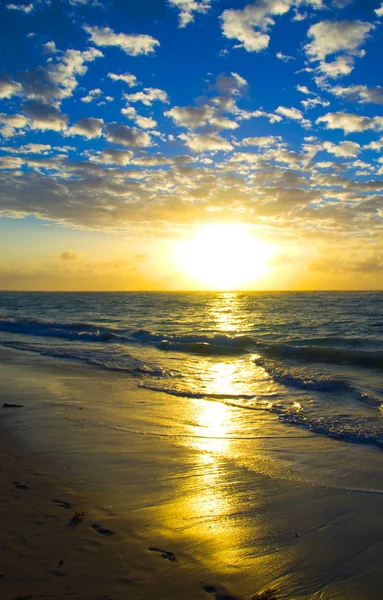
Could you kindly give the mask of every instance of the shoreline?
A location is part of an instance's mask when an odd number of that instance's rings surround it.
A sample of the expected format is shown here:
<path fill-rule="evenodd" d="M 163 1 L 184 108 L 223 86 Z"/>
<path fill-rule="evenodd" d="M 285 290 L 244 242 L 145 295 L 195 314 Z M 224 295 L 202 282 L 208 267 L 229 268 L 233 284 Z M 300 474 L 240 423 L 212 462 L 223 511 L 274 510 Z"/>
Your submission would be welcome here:
<path fill-rule="evenodd" d="M 108 600 L 163 598 L 209 600 L 226 596 L 226 600 L 247 600 L 266 587 L 278 589 L 277 600 L 370 600 L 378 597 L 383 581 L 381 562 L 383 518 L 378 484 L 376 494 L 282 478 L 288 452 L 300 460 L 305 457 L 315 466 L 315 454 L 344 453 L 348 460 L 359 452 L 364 460 L 380 462 L 380 451 L 349 446 L 281 425 L 271 414 L 256 415 L 259 434 L 267 433 L 266 439 L 233 440 L 216 437 L 178 439 L 165 435 L 171 416 L 180 410 L 186 422 L 199 411 L 216 421 L 224 410 L 235 420 L 236 410 L 219 404 L 182 400 L 169 405 L 169 398 L 137 388 L 133 379 L 72 362 L 1 349 L 0 402 L 25 404 L 23 408 L 0 409 L 1 444 L 7 460 L 3 461 L 1 475 L 4 490 L 0 507 L 0 526 L 10 553 L 8 559 L 2 548 L 0 570 L 7 570 L 0 582 L 5 600 L 44 594 L 65 598 L 70 586 L 76 598 Z M 68 531 L 69 511 L 51 500 L 69 501 L 77 510 L 86 512 L 86 518 L 72 531 Z M 114 532 L 114 536 L 101 534 L 92 524 Z M 217 590 L 214 596 L 203 588 L 208 585 Z M 66 568 L 69 575 L 51 573 Z M 30 489 L 16 488 L 14 480 Z M 171 553 L 167 557 L 150 547 Z M 268 459 L 273 455 L 279 470 Z M 178 560 L 168 560 L 172 552 Z"/>

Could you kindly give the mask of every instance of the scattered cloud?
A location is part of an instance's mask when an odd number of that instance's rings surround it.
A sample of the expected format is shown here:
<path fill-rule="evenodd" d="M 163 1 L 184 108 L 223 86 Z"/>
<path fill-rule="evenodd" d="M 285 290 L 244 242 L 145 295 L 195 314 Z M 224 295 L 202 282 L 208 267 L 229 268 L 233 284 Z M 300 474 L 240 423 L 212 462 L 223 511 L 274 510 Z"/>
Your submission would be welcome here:
<path fill-rule="evenodd" d="M 54 41 L 50 41 L 46 43 L 45 43 L 43 47 L 43 54 L 55 54 L 57 51 L 57 49 Z"/>
<path fill-rule="evenodd" d="M 324 123 L 327 130 L 328 129 L 342 129 L 345 134 L 356 132 L 361 132 L 369 130 L 382 131 L 383 129 L 383 117 L 378 116 L 374 117 L 367 117 L 351 113 L 339 112 L 330 113 L 318 118 L 316 122 L 317 124 Z"/>
<path fill-rule="evenodd" d="M 21 92 L 22 87 L 19 83 L 7 78 L 0 78 L 0 99 L 8 99 L 17 94 Z"/>
<path fill-rule="evenodd" d="M 296 60 L 295 57 L 289 56 L 290 55 L 285 55 L 281 52 L 278 52 L 276 55 L 277 58 L 282 61 L 287 63 L 288 62 L 292 60 Z"/>
<path fill-rule="evenodd" d="M 280 106 L 274 111 L 285 118 L 292 120 L 299 121 L 303 126 L 308 128 L 311 127 L 311 121 L 305 118 L 302 112 L 298 109 L 294 107 L 289 108 L 287 107 Z"/>
<path fill-rule="evenodd" d="M 370 88 L 366 85 L 352 85 L 348 87 L 334 86 L 327 90 L 338 97 L 344 98 L 346 100 L 352 102 L 357 102 L 363 104 L 371 103 L 376 104 L 383 104 L 383 87 L 381 86 Z"/>
<path fill-rule="evenodd" d="M 237 48 L 241 47 L 250 52 L 259 52 L 269 46 L 270 37 L 267 32 L 275 23 L 273 16 L 279 16 L 284 14 L 290 10 L 291 4 L 291 0 L 258 0 L 253 4 L 249 4 L 242 10 L 231 9 L 225 10 L 221 16 L 222 33 L 226 38 L 236 40 L 240 43 L 233 47 Z"/>
<path fill-rule="evenodd" d="M 132 148 L 139 148 L 151 146 L 151 139 L 148 133 L 138 129 L 120 124 L 116 122 L 113 122 L 106 125 L 104 129 L 104 134 L 107 140 L 112 143 L 121 145 Z"/>
<path fill-rule="evenodd" d="M 31 3 L 27 5 L 23 5 L 9 4 L 7 5 L 7 9 L 12 10 L 23 12 L 26 14 L 31 13 L 34 9 L 34 5 Z"/>
<path fill-rule="evenodd" d="M 194 13 L 199 13 L 206 14 L 209 9 L 212 0 L 168 0 L 169 5 L 179 9 L 180 12 L 179 17 L 179 27 L 183 28 L 190 23 L 194 22 Z"/>
<path fill-rule="evenodd" d="M 227 140 L 223 138 L 216 134 L 195 134 L 189 133 L 187 134 L 181 134 L 177 137 L 185 142 L 186 145 L 194 152 L 215 152 L 220 150 L 225 151 L 233 150 L 233 145 Z"/>
<path fill-rule="evenodd" d="M 123 96 L 125 100 L 132 103 L 141 102 L 146 106 L 150 106 L 156 101 L 167 103 L 169 102 L 168 96 L 166 92 L 160 89 L 156 88 L 143 88 L 145 90 L 131 94 L 124 94 Z"/>
<path fill-rule="evenodd" d="M 104 123 L 103 119 L 90 117 L 80 119 L 77 123 L 68 129 L 65 134 L 70 136 L 77 135 L 82 136 L 88 139 L 98 138 L 101 136 Z"/>
<path fill-rule="evenodd" d="M 370 31 L 374 28 L 373 24 L 358 20 L 350 21 L 346 20 L 340 21 L 331 21 L 327 20 L 315 24 L 310 27 L 308 31 L 308 36 L 312 41 L 304 47 L 310 61 L 319 62 L 318 70 L 325 76 L 332 78 L 348 75 L 353 70 L 354 64 L 354 57 L 360 57 L 364 56 L 365 52 L 362 48 Z M 331 63 L 326 62 L 326 57 L 336 55 L 342 53 Z"/>
<path fill-rule="evenodd" d="M 138 82 L 136 76 L 132 74 L 128 73 L 122 74 L 108 73 L 108 77 L 115 81 L 122 81 L 126 83 L 129 87 L 134 87 L 138 85 Z"/>
<path fill-rule="evenodd" d="M 89 34 L 93 43 L 98 46 L 105 47 L 118 47 L 126 53 L 131 56 L 147 55 L 155 52 L 155 48 L 160 45 L 159 41 L 151 36 L 142 34 L 134 34 L 130 35 L 122 33 L 116 33 L 108 27 L 88 26 L 84 26 L 85 31 Z"/>
<path fill-rule="evenodd" d="M 355 157 L 359 154 L 361 150 L 361 146 L 355 142 L 346 141 L 338 144 L 335 144 L 331 142 L 324 142 L 323 147 L 327 152 L 333 154 L 337 157 L 347 158 L 351 157 Z"/>
<path fill-rule="evenodd" d="M 157 122 L 152 118 L 139 115 L 134 107 L 122 108 L 121 112 L 124 116 L 131 120 L 142 129 L 152 129 L 157 126 Z"/>

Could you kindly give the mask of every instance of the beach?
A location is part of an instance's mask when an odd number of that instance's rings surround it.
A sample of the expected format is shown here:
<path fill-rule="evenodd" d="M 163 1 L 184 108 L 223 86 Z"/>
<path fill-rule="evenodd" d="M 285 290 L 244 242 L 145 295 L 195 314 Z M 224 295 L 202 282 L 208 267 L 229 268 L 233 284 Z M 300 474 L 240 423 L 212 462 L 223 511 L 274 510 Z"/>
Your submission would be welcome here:
<path fill-rule="evenodd" d="M 1 408 L 2 469 L 0 590 L 4 598 L 30 597 L 123 598 L 248 598 L 268 587 L 277 589 L 277 598 L 366 600 L 379 597 L 383 576 L 381 561 L 383 517 L 378 470 L 381 449 L 348 444 L 347 460 L 352 462 L 354 451 L 362 452 L 365 468 L 363 489 L 356 469 L 354 487 L 342 485 L 341 461 L 343 443 L 294 427 L 287 427 L 267 412 L 257 416 L 258 429 L 253 439 L 226 439 L 216 434 L 192 437 L 175 432 L 169 437 L 163 424 L 168 412 L 176 419 L 181 412 L 186 423 L 200 410 L 209 411 L 216 404 L 202 400 L 175 399 L 171 407 L 167 395 L 136 387 L 136 382 L 124 374 L 108 373 L 80 363 L 6 349 L 1 350 L 1 404 L 23 404 L 19 408 Z M 298 452 L 315 463 L 315 457 L 338 457 L 339 478 L 334 486 L 326 485 L 326 477 L 315 485 L 307 476 L 308 466 L 303 460 L 299 471 L 291 469 Z M 156 415 L 153 432 L 142 433 L 142 422 L 150 422 L 148 414 Z M 74 511 L 85 512 L 79 523 L 72 520 Z M 114 429 L 107 426 L 105 418 L 114 413 Z M 120 415 L 112 400 L 115 396 L 124 408 Z M 214 428 L 221 417 L 218 410 L 211 418 Z M 235 418 L 235 408 L 225 407 Z"/>

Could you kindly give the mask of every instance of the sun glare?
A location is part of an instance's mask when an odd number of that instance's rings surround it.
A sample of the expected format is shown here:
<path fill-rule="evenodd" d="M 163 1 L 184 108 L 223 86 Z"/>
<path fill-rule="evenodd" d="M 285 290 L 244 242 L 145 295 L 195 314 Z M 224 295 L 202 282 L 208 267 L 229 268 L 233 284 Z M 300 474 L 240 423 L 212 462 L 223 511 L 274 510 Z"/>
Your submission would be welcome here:
<path fill-rule="evenodd" d="M 253 236 L 245 225 L 233 223 L 231 224 L 211 224 L 200 227 L 194 235 L 180 243 L 177 249 L 177 260 L 182 271 L 195 282 L 197 288 L 213 290 L 229 290 L 240 289 L 253 282 L 256 284 L 268 271 L 267 262 L 274 252 L 271 246 Z"/>

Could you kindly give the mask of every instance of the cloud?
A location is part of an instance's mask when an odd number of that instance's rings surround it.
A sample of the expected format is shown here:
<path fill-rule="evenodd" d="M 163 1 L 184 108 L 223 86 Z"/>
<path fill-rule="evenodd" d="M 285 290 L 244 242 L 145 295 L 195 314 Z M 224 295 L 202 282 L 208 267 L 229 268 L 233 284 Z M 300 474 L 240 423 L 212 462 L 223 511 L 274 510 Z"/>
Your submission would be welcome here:
<path fill-rule="evenodd" d="M 279 114 L 288 119 L 299 121 L 305 127 L 311 127 L 311 121 L 305 119 L 303 113 L 298 109 L 294 107 L 291 108 L 280 106 L 274 111 Z"/>
<path fill-rule="evenodd" d="M 195 129 L 204 126 L 212 117 L 214 113 L 214 108 L 206 104 L 199 107 L 180 107 L 176 106 L 163 114 L 172 119 L 178 126 L 187 128 L 188 129 Z"/>
<path fill-rule="evenodd" d="M 1 136 L 5 138 L 10 138 L 21 133 L 19 130 L 24 128 L 28 123 L 27 119 L 23 115 L 19 114 L 10 114 L 0 113 L 0 124 L 4 126 L 0 128 L 0 132 Z"/>
<path fill-rule="evenodd" d="M 313 91 L 312 93 L 307 87 L 308 86 L 300 85 L 298 84 L 296 87 L 297 90 L 302 93 L 306 95 L 315 95 Z"/>
<path fill-rule="evenodd" d="M 319 65 L 317 70 L 322 73 L 323 77 L 317 77 L 316 80 L 317 84 L 321 87 L 325 81 L 325 77 L 334 79 L 345 76 L 349 75 L 352 71 L 354 67 L 354 59 L 349 56 L 340 56 L 330 63 L 326 62 L 321 62 Z"/>
<path fill-rule="evenodd" d="M 0 78 L 0 99 L 8 99 L 17 94 L 21 91 L 22 87 L 19 83 L 7 78 Z"/>
<path fill-rule="evenodd" d="M 223 138 L 216 134 L 195 134 L 190 133 L 186 134 L 181 134 L 177 137 L 185 142 L 185 143 L 191 150 L 195 152 L 216 151 L 222 150 L 224 151 L 233 150 L 232 144 L 227 140 Z"/>
<path fill-rule="evenodd" d="M 346 158 L 351 157 L 356 157 L 360 153 L 361 149 L 360 145 L 358 143 L 354 142 L 345 141 L 338 144 L 339 145 L 329 142 L 324 142 L 323 147 L 327 152 L 333 154 L 338 157 Z"/>
<path fill-rule="evenodd" d="M 318 106 L 322 106 L 326 107 L 330 105 L 330 102 L 324 100 L 319 97 L 314 97 L 316 98 L 311 98 L 304 100 L 300 101 L 305 110 L 307 110 L 315 108 Z"/>
<path fill-rule="evenodd" d="M 101 152 L 95 155 L 90 156 L 91 160 L 100 164 L 126 166 L 131 160 L 133 156 L 133 152 L 132 151 L 107 148 Z"/>
<path fill-rule="evenodd" d="M 11 10 L 15 10 L 23 12 L 26 14 L 27 14 L 33 11 L 34 9 L 34 5 L 31 3 L 27 5 L 21 5 L 9 4 L 7 5 L 7 9 Z"/>
<path fill-rule="evenodd" d="M 285 55 L 281 52 L 278 52 L 276 55 L 276 57 L 284 62 L 288 62 L 291 60 L 296 60 L 295 57 L 289 56 L 290 55 Z"/>
<path fill-rule="evenodd" d="M 57 51 L 57 49 L 54 41 L 50 41 L 46 43 L 45 43 L 43 47 L 43 54 L 55 54 Z"/>
<path fill-rule="evenodd" d="M 138 83 L 137 79 L 135 75 L 129 73 L 121 74 L 108 73 L 108 77 L 115 81 L 123 81 L 130 87 L 134 87 L 138 85 Z"/>
<path fill-rule="evenodd" d="M 375 12 L 378 17 L 383 17 L 383 2 L 382 2 L 380 7 L 377 9 L 375 9 Z"/>
<path fill-rule="evenodd" d="M 369 130 L 382 131 L 383 129 L 383 117 L 376 116 L 371 118 L 351 113 L 339 112 L 329 113 L 317 119 L 316 124 L 325 123 L 326 129 L 342 129 L 345 133 L 360 132 Z"/>
<path fill-rule="evenodd" d="M 319 61 L 319 71 L 328 77 L 335 78 L 341 76 L 348 75 L 353 69 L 355 56 L 362 57 L 366 53 L 361 48 L 366 40 L 368 33 L 374 28 L 373 24 L 359 20 L 351 21 L 331 21 L 327 20 L 312 25 L 308 31 L 308 37 L 313 40 L 305 46 L 306 53 L 310 61 Z M 326 61 L 327 56 L 343 53 L 332 62 L 328 63 Z"/>
<path fill-rule="evenodd" d="M 25 106 L 24 111 L 25 115 L 30 119 L 30 127 L 33 129 L 48 130 L 61 131 L 66 129 L 68 118 L 68 116 L 63 114 L 55 107 L 42 102 L 34 101 L 36 102 L 31 102 Z"/>
<path fill-rule="evenodd" d="M 65 134 L 70 136 L 77 135 L 82 136 L 88 139 L 98 138 L 101 136 L 104 123 L 103 119 L 90 117 L 88 118 L 82 118 L 74 125 L 67 130 L 66 130 Z"/>
<path fill-rule="evenodd" d="M 242 47 L 249 52 L 259 52 L 269 46 L 270 36 L 266 33 L 275 22 L 273 16 L 277 16 L 282 15 L 289 11 L 291 6 L 291 0 L 257 0 L 254 4 L 245 6 L 244 10 L 235 10 L 233 9 L 225 10 L 221 16 L 221 25 L 223 34 L 226 38 L 240 41 L 234 48 Z"/>
<path fill-rule="evenodd" d="M 364 52 L 359 49 L 364 43 L 367 35 L 374 26 L 371 23 L 359 21 L 323 21 L 311 26 L 308 32 L 308 36 L 312 38 L 312 42 L 306 45 L 305 48 L 307 54 L 311 60 L 316 61 L 324 60 L 328 55 L 332 55 L 341 52 L 346 52 L 352 55 L 358 56 L 362 56 Z"/>
<path fill-rule="evenodd" d="M 100 88 L 96 88 L 91 90 L 90 90 L 87 95 L 87 96 L 81 98 L 81 101 L 85 103 L 89 103 L 95 100 L 97 100 L 101 97 L 103 92 Z"/>
<path fill-rule="evenodd" d="M 340 97 L 352 102 L 366 103 L 383 104 L 383 87 L 379 86 L 371 88 L 365 85 L 352 85 L 348 87 L 343 87 L 339 86 L 331 87 L 328 91 L 338 97 Z"/>
<path fill-rule="evenodd" d="M 133 148 L 139 148 L 151 146 L 151 139 L 148 133 L 143 131 L 113 122 L 106 125 L 104 131 L 104 135 L 109 142 L 122 145 Z"/>
<path fill-rule="evenodd" d="M 142 34 L 134 34 L 130 35 L 121 33 L 116 34 L 113 30 L 107 27 L 96 27 L 84 26 L 85 31 L 91 36 L 91 40 L 95 45 L 104 47 L 111 46 L 118 47 L 130 56 L 146 55 L 155 52 L 155 48 L 160 45 L 159 41 L 151 36 Z"/>
<path fill-rule="evenodd" d="M 138 114 L 134 107 L 122 108 L 121 113 L 129 119 L 136 123 L 140 127 L 143 129 L 152 129 L 157 126 L 157 122 L 150 117 L 146 117 Z"/>
<path fill-rule="evenodd" d="M 80 253 L 74 252 L 70 250 L 66 250 L 68 251 L 63 251 L 59 256 L 60 259 L 66 261 L 77 261 L 81 260 L 82 256 Z"/>
<path fill-rule="evenodd" d="M 180 10 L 179 19 L 179 27 L 183 28 L 190 23 L 194 21 L 194 12 L 206 14 L 210 7 L 211 0 L 168 0 L 169 5 L 179 9 Z"/>
<path fill-rule="evenodd" d="M 77 85 L 77 77 L 84 75 L 87 71 L 87 67 L 85 63 L 94 61 L 95 59 L 104 56 L 101 52 L 94 48 L 82 51 L 68 50 L 53 62 L 49 62 L 47 65 L 36 70 L 29 70 L 17 76 L 22 87 L 22 92 L 27 98 L 50 104 L 57 106 L 63 99 L 71 97 Z"/>
<path fill-rule="evenodd" d="M 263 136 L 261 137 L 250 137 L 243 139 L 240 143 L 241 146 L 256 146 L 265 148 L 275 144 L 281 142 L 281 138 L 273 136 Z"/>
<path fill-rule="evenodd" d="M 160 89 L 156 88 L 143 88 L 145 90 L 131 94 L 124 94 L 123 96 L 127 101 L 132 103 L 141 102 L 147 106 L 151 106 L 155 101 L 159 101 L 167 104 L 169 100 L 166 92 Z"/>

